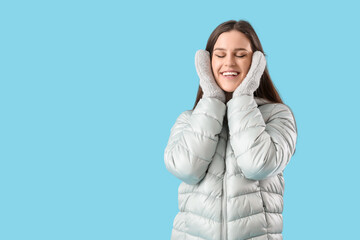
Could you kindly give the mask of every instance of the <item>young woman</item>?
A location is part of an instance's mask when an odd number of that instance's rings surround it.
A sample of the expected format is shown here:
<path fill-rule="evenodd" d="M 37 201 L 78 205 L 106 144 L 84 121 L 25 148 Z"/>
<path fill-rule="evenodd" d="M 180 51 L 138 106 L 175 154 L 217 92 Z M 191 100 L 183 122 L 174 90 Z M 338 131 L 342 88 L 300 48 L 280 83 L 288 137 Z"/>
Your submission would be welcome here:
<path fill-rule="evenodd" d="M 197 50 L 195 57 L 195 65 L 200 80 L 200 84 L 194 107 L 180 114 L 171 130 L 170 137 L 164 153 L 165 167 L 175 176 L 183 181 L 178 188 L 179 211 L 174 220 L 171 240 L 243 240 L 248 239 L 255 240 L 282 239 L 283 221 L 283 205 L 284 183 L 283 172 L 295 151 L 297 136 L 297 129 L 295 119 L 290 108 L 283 103 L 272 82 L 266 66 L 266 62 L 262 47 L 257 35 L 251 25 L 246 21 L 237 21 L 231 20 L 221 24 L 213 31 L 208 40 L 206 50 Z"/>

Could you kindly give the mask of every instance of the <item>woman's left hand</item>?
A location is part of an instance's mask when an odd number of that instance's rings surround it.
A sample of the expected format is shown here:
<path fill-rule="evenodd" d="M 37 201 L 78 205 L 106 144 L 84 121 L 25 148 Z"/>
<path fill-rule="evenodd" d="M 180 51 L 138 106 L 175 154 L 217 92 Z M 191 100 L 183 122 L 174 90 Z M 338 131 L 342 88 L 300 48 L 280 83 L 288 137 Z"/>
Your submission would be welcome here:
<path fill-rule="evenodd" d="M 260 51 L 255 51 L 252 56 L 252 61 L 251 66 L 246 76 L 239 86 L 237 87 L 233 93 L 232 98 L 242 95 L 252 95 L 255 90 L 259 87 L 261 77 L 265 69 L 266 64 L 266 60 L 264 54 Z"/>

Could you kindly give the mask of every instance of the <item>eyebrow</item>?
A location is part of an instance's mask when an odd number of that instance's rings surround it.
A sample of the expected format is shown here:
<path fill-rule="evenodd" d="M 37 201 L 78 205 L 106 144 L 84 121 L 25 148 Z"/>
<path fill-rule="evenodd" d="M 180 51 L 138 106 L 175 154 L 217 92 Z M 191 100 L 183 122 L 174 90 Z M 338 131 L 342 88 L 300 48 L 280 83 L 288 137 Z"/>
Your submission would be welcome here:
<path fill-rule="evenodd" d="M 235 48 L 235 51 L 243 50 L 247 51 L 247 49 L 243 48 Z M 225 50 L 227 49 L 221 48 L 216 48 L 212 51 L 219 50 Z"/>

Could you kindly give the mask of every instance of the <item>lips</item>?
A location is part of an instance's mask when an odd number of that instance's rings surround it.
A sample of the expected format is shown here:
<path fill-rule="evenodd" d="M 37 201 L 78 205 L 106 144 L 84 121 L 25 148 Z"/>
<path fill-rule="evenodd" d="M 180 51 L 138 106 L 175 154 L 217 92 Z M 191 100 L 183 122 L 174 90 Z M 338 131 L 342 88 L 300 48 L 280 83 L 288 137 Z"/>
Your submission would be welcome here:
<path fill-rule="evenodd" d="M 240 73 L 237 71 L 233 70 L 229 70 L 227 71 L 219 72 L 222 74 L 226 72 L 233 72 Z"/>
<path fill-rule="evenodd" d="M 227 71 L 220 72 L 223 76 L 223 74 L 228 75 L 237 75 L 240 73 L 238 71 L 234 70 L 225 70 Z"/>
<path fill-rule="evenodd" d="M 238 76 L 239 74 L 239 72 L 235 71 L 224 71 L 226 72 L 222 72 L 221 74 L 223 77 L 230 78 L 234 78 Z"/>

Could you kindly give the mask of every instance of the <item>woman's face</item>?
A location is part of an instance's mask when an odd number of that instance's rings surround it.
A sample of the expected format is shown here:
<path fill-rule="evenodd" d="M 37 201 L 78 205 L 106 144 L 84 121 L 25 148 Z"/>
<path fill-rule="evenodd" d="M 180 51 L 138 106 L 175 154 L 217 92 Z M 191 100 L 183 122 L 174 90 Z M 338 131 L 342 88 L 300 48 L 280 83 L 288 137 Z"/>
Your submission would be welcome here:
<path fill-rule="evenodd" d="M 231 30 L 231 31 L 222 33 L 218 38 L 214 46 L 211 63 L 214 76 L 216 81 L 220 88 L 227 92 L 232 92 L 238 87 L 245 77 L 250 67 L 252 59 L 252 53 L 250 41 L 247 39 L 246 35 L 236 30 Z M 222 74 L 227 71 L 234 71 L 238 73 L 236 76 L 231 75 L 225 76 Z"/>

